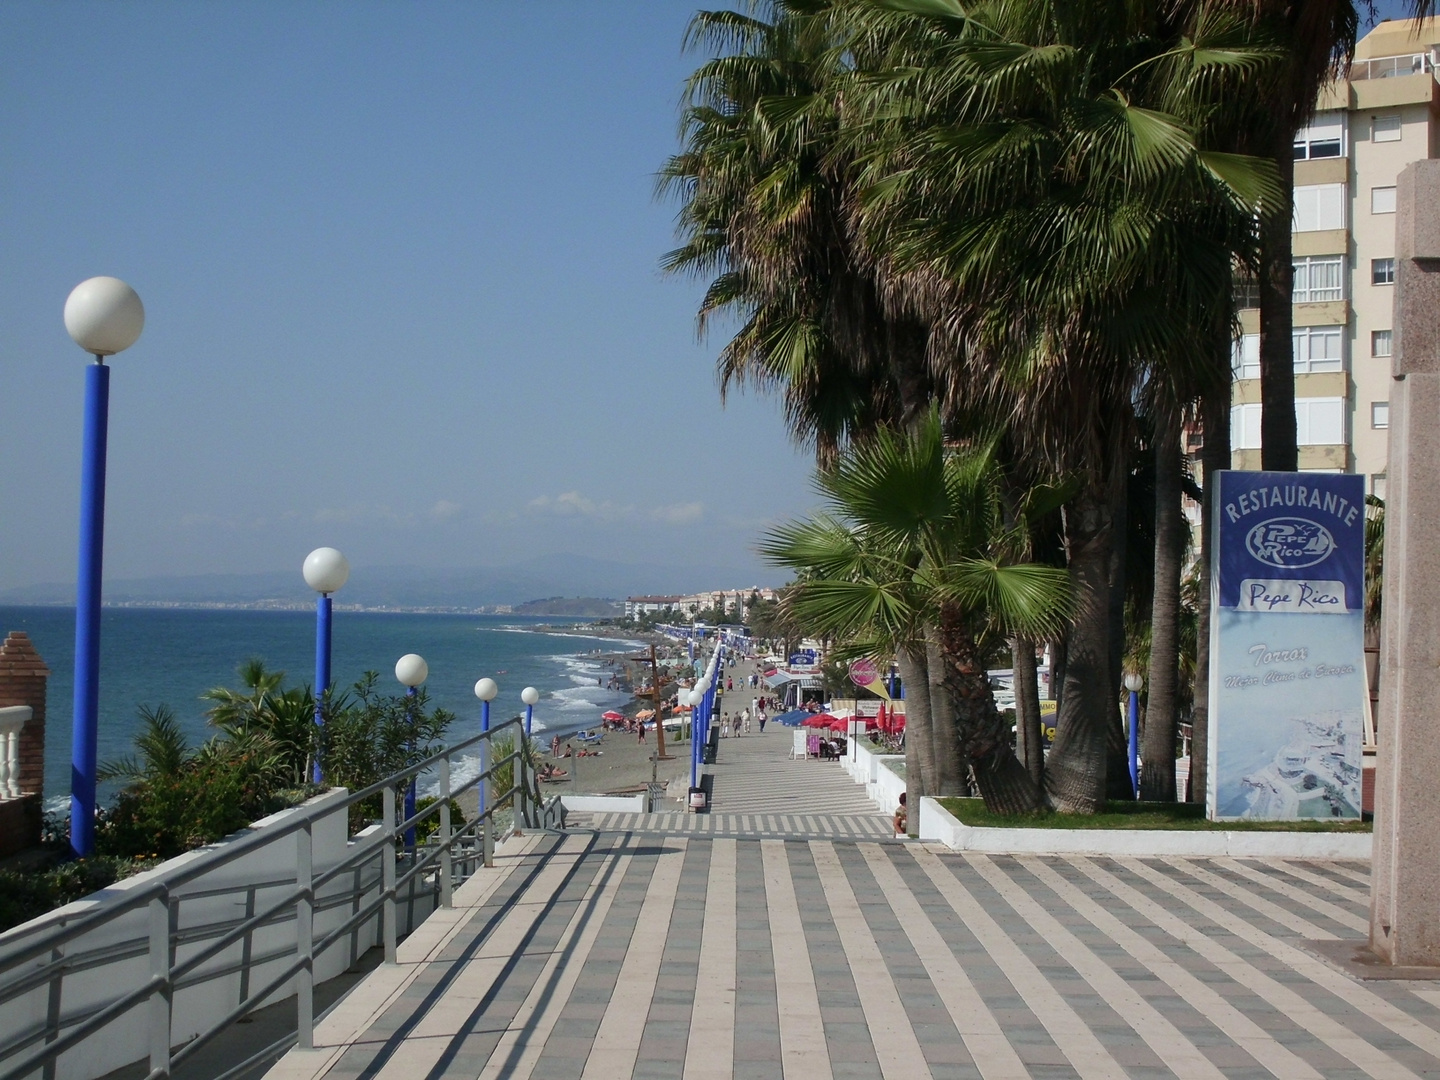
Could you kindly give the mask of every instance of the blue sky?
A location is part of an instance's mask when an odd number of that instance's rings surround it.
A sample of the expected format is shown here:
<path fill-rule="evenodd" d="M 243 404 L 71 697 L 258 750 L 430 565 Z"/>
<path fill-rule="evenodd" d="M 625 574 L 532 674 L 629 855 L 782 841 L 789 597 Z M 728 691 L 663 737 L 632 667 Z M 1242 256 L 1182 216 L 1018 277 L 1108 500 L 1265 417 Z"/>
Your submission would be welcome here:
<path fill-rule="evenodd" d="M 290 570 L 318 544 L 341 546 L 357 565 L 479 566 L 570 552 L 637 563 L 755 565 L 747 550 L 764 523 L 808 507 L 808 456 L 789 445 L 775 402 L 738 395 L 722 410 L 712 364 L 719 341 L 696 343 L 693 318 L 699 285 L 660 278 L 657 259 L 672 245 L 673 207 L 653 200 L 653 174 L 674 146 L 680 83 L 696 61 L 679 50 L 692 3 L 658 0 L 545 3 L 7 3 L 0 9 L 0 417 L 0 588 L 74 578 L 83 356 L 63 332 L 63 299 L 78 281 L 101 272 L 130 280 L 148 306 L 145 336 L 113 365 L 106 576 Z"/>
<path fill-rule="evenodd" d="M 145 336 L 113 362 L 106 576 L 288 570 L 322 542 L 343 548 L 354 564 L 485 565 L 562 551 L 643 563 L 755 565 L 747 550 L 763 523 L 807 506 L 808 456 L 790 446 L 774 402 L 740 395 L 721 408 L 712 362 L 720 341 L 695 342 L 697 284 L 660 277 L 657 260 L 673 243 L 673 207 L 653 199 L 654 173 L 675 146 L 680 83 L 696 61 L 679 50 L 693 4 L 660 2 L 586 4 L 10 3 L 0 6 L 0 248 L 0 587 L 73 579 L 84 355 L 67 338 L 59 316 L 67 291 L 86 276 L 111 273 L 134 284 L 148 308 Z"/>

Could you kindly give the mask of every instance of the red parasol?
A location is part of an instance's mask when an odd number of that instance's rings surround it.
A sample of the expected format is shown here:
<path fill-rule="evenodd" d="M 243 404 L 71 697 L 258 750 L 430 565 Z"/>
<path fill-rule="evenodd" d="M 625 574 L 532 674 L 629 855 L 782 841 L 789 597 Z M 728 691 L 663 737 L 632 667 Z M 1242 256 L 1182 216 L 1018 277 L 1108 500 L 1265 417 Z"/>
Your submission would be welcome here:
<path fill-rule="evenodd" d="M 837 718 L 830 714 L 826 713 L 818 713 L 809 717 L 802 722 L 800 726 L 810 728 L 824 728 L 829 727 L 832 723 L 837 721 Z"/>
<path fill-rule="evenodd" d="M 889 718 L 884 704 L 882 701 L 876 720 L 876 724 L 882 733 L 889 733 Z"/>
<path fill-rule="evenodd" d="M 624 720 L 625 718 L 623 714 L 613 710 L 602 713 L 602 719 L 612 721 Z"/>

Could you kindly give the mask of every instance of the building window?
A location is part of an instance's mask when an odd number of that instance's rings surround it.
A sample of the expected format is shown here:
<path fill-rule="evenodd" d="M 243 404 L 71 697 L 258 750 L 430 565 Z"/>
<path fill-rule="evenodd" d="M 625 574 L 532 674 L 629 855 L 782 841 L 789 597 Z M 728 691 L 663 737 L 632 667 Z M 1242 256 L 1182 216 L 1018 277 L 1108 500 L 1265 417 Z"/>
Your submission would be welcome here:
<path fill-rule="evenodd" d="M 1232 362 L 1232 370 L 1235 379 L 1258 379 L 1260 374 L 1259 349 L 1259 334 L 1245 334 L 1233 345 Z"/>
<path fill-rule="evenodd" d="M 1393 285 L 1395 277 L 1395 260 L 1391 258 L 1371 259 L 1371 276 L 1373 285 Z"/>
<path fill-rule="evenodd" d="M 1388 214 L 1396 212 L 1396 189 L 1393 185 L 1386 187 L 1372 187 L 1371 192 L 1371 214 Z"/>
<path fill-rule="evenodd" d="M 1392 354 L 1392 330 L 1375 330 L 1371 332 L 1371 353 L 1373 357 L 1382 358 L 1389 358 Z"/>
<path fill-rule="evenodd" d="M 1301 185 L 1294 188 L 1294 214 L 1292 230 L 1298 232 L 1345 229 L 1345 184 L 1324 184 L 1320 185 Z"/>
<path fill-rule="evenodd" d="M 1299 303 L 1332 301 L 1343 299 L 1343 285 L 1342 256 L 1314 256 L 1294 259 L 1292 264 L 1294 275 L 1292 291 L 1292 302 Z"/>
<path fill-rule="evenodd" d="M 1372 142 L 1397 142 L 1402 140 L 1402 129 L 1400 116 L 1396 114 L 1386 114 L 1372 117 Z"/>
<path fill-rule="evenodd" d="M 1232 406 L 1231 429 L 1232 446 L 1236 449 L 1261 449 L 1260 423 L 1262 406 L 1258 403 L 1251 403 Z"/>
<path fill-rule="evenodd" d="M 1342 326 L 1294 327 L 1292 338 L 1294 370 L 1296 374 L 1343 371 Z"/>
<path fill-rule="evenodd" d="M 1387 477 L 1385 473 L 1373 474 L 1370 479 L 1371 494 L 1383 502 L 1386 496 L 1386 485 Z"/>
<path fill-rule="evenodd" d="M 1371 402 L 1370 408 L 1371 414 L 1371 427 L 1375 429 L 1387 429 L 1389 425 L 1389 404 L 1387 400 L 1382 402 Z"/>
<path fill-rule="evenodd" d="M 1294 156 L 1296 160 L 1340 157 L 1343 153 L 1344 115 L 1341 111 L 1317 115 L 1306 128 L 1297 133 L 1294 143 Z"/>
<path fill-rule="evenodd" d="M 1344 400 L 1338 398 L 1296 398 L 1297 445 L 1339 445 L 1344 443 Z M 1260 403 L 1249 403 L 1232 406 L 1231 427 L 1232 448 L 1241 450 L 1262 448 L 1261 423 L 1262 407 Z"/>
<path fill-rule="evenodd" d="M 1297 445 L 1336 445 L 1344 443 L 1344 399 L 1337 398 L 1296 398 Z"/>

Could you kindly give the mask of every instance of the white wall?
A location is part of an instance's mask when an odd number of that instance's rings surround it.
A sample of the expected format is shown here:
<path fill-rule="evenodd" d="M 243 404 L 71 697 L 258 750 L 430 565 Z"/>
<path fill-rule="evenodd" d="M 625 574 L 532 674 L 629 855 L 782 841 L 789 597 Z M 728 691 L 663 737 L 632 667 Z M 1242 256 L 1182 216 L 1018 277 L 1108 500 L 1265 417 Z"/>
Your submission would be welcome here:
<path fill-rule="evenodd" d="M 360 841 L 376 834 L 377 826 L 349 839 L 344 789 L 334 789 L 298 807 L 278 813 L 217 844 L 188 853 L 0 935 L 0 957 L 31 941 L 39 930 L 120 902 L 132 891 L 217 858 L 227 844 L 257 832 L 276 831 L 296 814 L 331 807 L 312 828 L 312 859 L 316 875 L 340 863 Z M 177 887 L 171 898 L 181 936 L 240 921 L 250 912 L 262 911 L 295 887 L 298 835 L 291 833 Z M 150 977 L 147 906 L 143 905 L 87 932 L 64 947 L 69 958 L 89 954 L 97 963 L 63 980 L 60 1009 L 62 1019 L 84 1014 L 113 1001 Z M 56 1080 L 90 1080 L 148 1056 L 148 1008 L 144 1001 L 59 1058 Z M 219 1020 L 239 1003 L 243 975 L 237 971 L 175 991 L 171 1044 L 179 1045 Z M 347 871 L 318 890 L 313 924 L 315 941 L 343 923 L 366 901 L 378 895 L 381 867 L 378 853 L 360 868 L 362 894 L 356 894 L 356 872 Z M 295 924 L 291 906 L 277 920 L 254 931 L 249 942 L 248 992 L 254 993 L 294 960 Z M 46 1026 L 48 982 L 0 1006 L 0 1047 Z M 336 977 L 379 940 L 378 914 L 315 959 L 315 983 Z M 399 904 L 399 933 L 404 935 L 436 906 L 433 893 L 423 892 Z M 202 965 L 201 972 L 217 972 L 240 963 L 245 947 L 242 939 Z M 179 945 L 174 959 L 177 964 L 205 949 L 212 937 Z M 264 1001 L 270 1005 L 294 994 L 293 979 Z M 8 971 L 4 977 L 11 984 L 42 965 L 37 961 L 27 968 Z"/>

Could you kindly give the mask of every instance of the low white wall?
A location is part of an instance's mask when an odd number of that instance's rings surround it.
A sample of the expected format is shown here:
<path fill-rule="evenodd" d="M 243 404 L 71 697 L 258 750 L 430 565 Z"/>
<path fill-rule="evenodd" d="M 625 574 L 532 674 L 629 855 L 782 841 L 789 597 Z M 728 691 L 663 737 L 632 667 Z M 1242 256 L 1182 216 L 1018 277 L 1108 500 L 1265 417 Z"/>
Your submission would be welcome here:
<path fill-rule="evenodd" d="M 560 798 L 567 811 L 602 813 L 646 813 L 647 794 L 642 792 L 633 795 L 615 796 L 596 796 L 561 794 Z"/>
<path fill-rule="evenodd" d="M 904 762 L 904 755 L 880 754 L 861 740 L 853 740 L 842 760 L 842 766 L 855 782 L 866 786 L 866 794 L 879 810 L 892 814 L 899 804 L 899 795 L 906 790 L 905 779 L 886 766 L 891 762 Z"/>
<path fill-rule="evenodd" d="M 207 928 L 225 927 L 263 910 L 295 887 L 298 835 L 291 833 L 175 888 L 171 895 L 176 924 L 183 937 L 174 958 L 177 965 L 207 947 L 213 938 L 202 935 Z M 297 813 L 334 806 L 312 826 L 312 861 L 317 875 L 339 864 L 372 829 L 353 839 L 347 833 L 346 789 L 336 789 L 264 819 L 226 840 L 185 854 L 0 935 L 0 956 L 32 939 L 42 929 L 120 902 L 134 889 L 172 878 L 198 862 L 213 861 L 226 844 L 258 832 L 276 831 Z M 220 1020 L 240 1002 L 243 986 L 254 993 L 294 960 L 295 928 L 293 907 L 201 965 L 200 974 L 238 966 L 247 954 L 251 962 L 248 976 L 237 970 L 178 988 L 174 996 L 172 1043 L 179 1045 Z M 95 962 L 62 982 L 60 1018 L 88 1014 L 149 979 L 147 904 L 90 930 L 64 947 L 68 957 L 90 956 Z M 90 1080 L 148 1056 L 148 1007 L 142 1002 L 58 1059 L 56 1080 Z M 378 853 L 356 870 L 349 870 L 317 890 L 312 936 L 318 941 L 379 893 L 380 861 Z M 0 1006 L 0 1047 L 46 1027 L 49 983 Z M 378 913 L 318 957 L 314 966 L 316 984 L 335 977 L 380 940 Z M 399 903 L 400 934 L 406 933 L 435 909 L 434 893 L 422 892 Z M 265 1000 L 268 1005 L 294 995 L 293 979 Z M 43 964 L 37 960 L 32 968 L 11 970 L 7 978 L 17 980 Z M 183 941 L 187 932 L 201 940 Z"/>
<path fill-rule="evenodd" d="M 1372 835 L 1368 833 L 1333 833 L 1173 830 L 1088 830 L 970 827 L 959 821 L 932 797 L 920 800 L 919 839 L 938 842 L 955 850 L 1000 854 L 1067 854 L 1137 856 L 1168 855 L 1214 857 L 1241 856 L 1370 860 Z"/>

